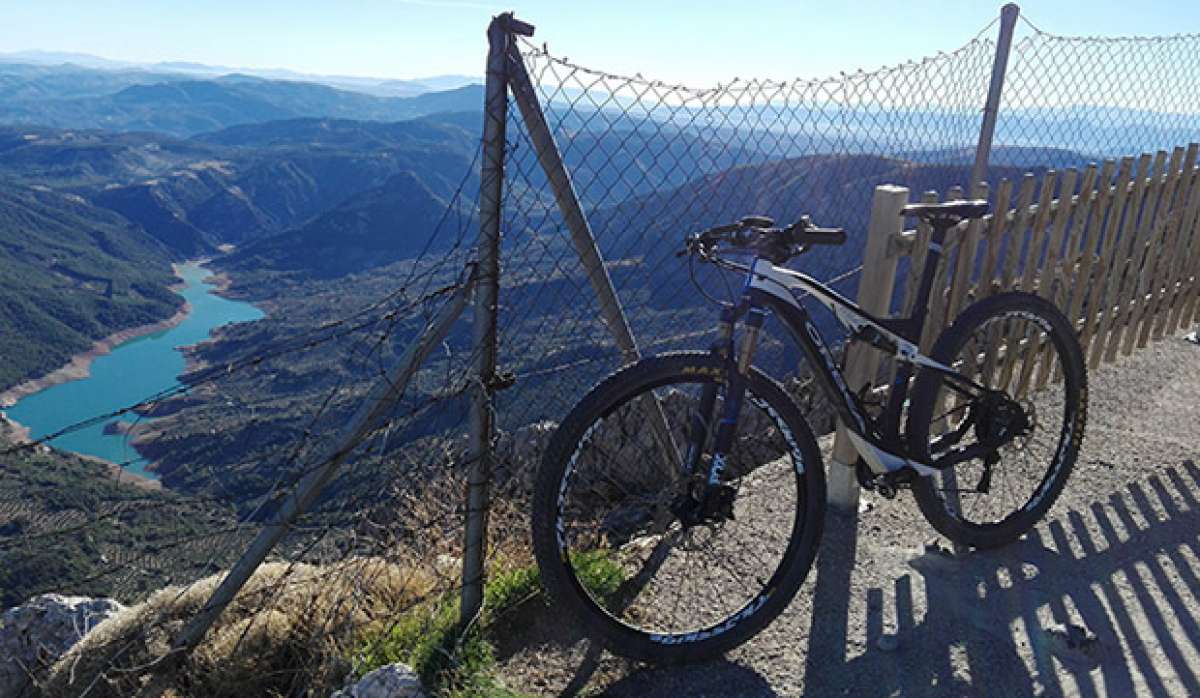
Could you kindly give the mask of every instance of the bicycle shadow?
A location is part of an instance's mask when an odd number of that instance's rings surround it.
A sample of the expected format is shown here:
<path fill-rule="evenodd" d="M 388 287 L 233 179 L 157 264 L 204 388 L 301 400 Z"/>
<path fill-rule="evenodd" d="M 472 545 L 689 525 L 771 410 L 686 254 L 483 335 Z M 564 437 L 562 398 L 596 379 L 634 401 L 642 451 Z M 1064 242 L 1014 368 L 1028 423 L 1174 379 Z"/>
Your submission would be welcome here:
<path fill-rule="evenodd" d="M 1013 696 L 1175 694 L 1200 695 L 1200 470 L 1190 460 L 1161 470 L 1090 504 L 1085 510 L 1072 510 L 1043 524 L 1020 541 L 999 550 L 955 554 L 933 550 L 907 560 L 911 572 L 865 587 L 866 618 L 859 617 L 864 599 L 853 592 L 859 541 L 858 526 L 830 517 L 817 566 L 803 670 L 804 695 L 1000 695 Z M 663 668 L 628 666 L 628 673 L 605 688 L 604 695 L 709 696 L 776 696 L 779 689 L 748 663 L 725 660 L 700 665 Z M 591 649 L 591 671 L 586 661 L 577 666 L 575 690 L 583 687 L 601 656 Z"/>

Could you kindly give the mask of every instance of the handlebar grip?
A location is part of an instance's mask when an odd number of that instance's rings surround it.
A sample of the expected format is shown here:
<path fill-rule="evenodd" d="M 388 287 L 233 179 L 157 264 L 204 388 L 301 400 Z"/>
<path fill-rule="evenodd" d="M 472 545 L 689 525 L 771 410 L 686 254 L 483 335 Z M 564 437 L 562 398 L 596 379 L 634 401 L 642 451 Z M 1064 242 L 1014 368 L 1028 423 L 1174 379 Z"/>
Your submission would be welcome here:
<path fill-rule="evenodd" d="M 847 238 L 846 230 L 839 228 L 828 228 L 811 227 L 796 232 L 796 242 L 800 244 L 819 245 L 840 245 L 846 242 Z"/>
<path fill-rule="evenodd" d="M 742 226 L 738 223 L 734 223 L 715 227 L 706 230 L 700 235 L 703 237 L 712 238 L 741 230 Z"/>

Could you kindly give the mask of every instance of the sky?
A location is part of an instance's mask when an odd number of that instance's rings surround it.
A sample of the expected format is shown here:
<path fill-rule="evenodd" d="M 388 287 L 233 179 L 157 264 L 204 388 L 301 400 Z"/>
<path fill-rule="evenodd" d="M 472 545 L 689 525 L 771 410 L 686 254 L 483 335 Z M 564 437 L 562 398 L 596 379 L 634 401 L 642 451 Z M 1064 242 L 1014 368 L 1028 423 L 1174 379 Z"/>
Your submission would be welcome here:
<path fill-rule="evenodd" d="M 536 42 L 547 42 L 552 52 L 588 67 L 703 87 L 738 77 L 774 78 L 819 77 L 859 69 L 872 69 L 957 48 L 974 37 L 998 15 L 1001 2 L 980 0 L 847 0 L 770 0 L 731 3 L 700 0 L 502 0 L 202 0 L 1 0 L 0 53 L 33 49 L 80 52 L 135 62 L 190 61 L 235 67 L 286 68 L 309 73 L 405 78 L 445 74 L 481 74 L 486 49 L 485 28 L 491 15 L 508 9 L 537 27 Z M 1021 13 L 1044 31 L 1068 35 L 1149 35 L 1200 32 L 1200 3 L 1195 0 L 1026 0 Z"/>

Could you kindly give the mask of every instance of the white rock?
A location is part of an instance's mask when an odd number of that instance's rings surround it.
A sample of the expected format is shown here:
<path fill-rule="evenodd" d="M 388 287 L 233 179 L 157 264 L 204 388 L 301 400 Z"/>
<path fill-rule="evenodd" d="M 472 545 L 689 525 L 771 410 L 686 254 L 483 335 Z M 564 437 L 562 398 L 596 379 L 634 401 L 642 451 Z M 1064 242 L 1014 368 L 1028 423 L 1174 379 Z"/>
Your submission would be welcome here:
<path fill-rule="evenodd" d="M 30 599 L 26 604 L 9 609 L 0 616 L 0 696 L 15 698 L 24 694 L 30 683 L 29 673 L 46 668 L 102 621 L 122 610 L 122 605 L 112 599 L 64 596 L 56 594 L 47 594 Z"/>
<path fill-rule="evenodd" d="M 332 698 L 427 698 L 427 694 L 424 690 L 417 675 L 406 665 L 398 663 L 385 666 L 370 672 L 354 685 L 333 694 Z"/>

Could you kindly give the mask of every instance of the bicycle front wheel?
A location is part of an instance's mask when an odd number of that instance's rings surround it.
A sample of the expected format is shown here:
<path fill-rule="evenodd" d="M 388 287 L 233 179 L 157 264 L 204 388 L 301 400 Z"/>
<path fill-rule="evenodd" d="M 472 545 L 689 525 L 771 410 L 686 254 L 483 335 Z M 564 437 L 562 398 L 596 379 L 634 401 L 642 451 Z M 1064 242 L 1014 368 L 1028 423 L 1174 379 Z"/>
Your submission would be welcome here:
<path fill-rule="evenodd" d="M 533 520 L 534 547 L 544 586 L 561 609 L 580 621 L 587 633 L 618 654 L 650 662 L 682 662 L 713 656 L 744 642 L 774 619 L 787 605 L 810 570 L 820 536 L 825 508 L 825 483 L 820 453 L 812 433 L 781 386 L 752 368 L 735 438 L 720 479 L 721 503 L 705 515 L 684 511 L 690 493 L 704 488 L 712 438 L 699 445 L 702 474 L 688 475 L 681 471 L 690 426 L 697 417 L 715 426 L 723 407 L 725 362 L 709 353 L 690 352 L 660 355 L 631 364 L 596 386 L 570 413 L 553 436 L 535 481 Z M 672 439 L 656 438 L 654 426 L 661 405 Z M 700 415 L 701 405 L 714 407 Z"/>
<path fill-rule="evenodd" d="M 913 494 L 923 515 L 936 530 L 957 543 L 985 549 L 1009 543 L 1028 531 L 1044 516 L 1064 488 L 1081 447 L 1087 411 L 1086 369 L 1080 347 L 1068 319 L 1049 301 L 1028 293 L 1010 292 L 984 299 L 967 308 L 937 340 L 929 356 L 993 391 L 991 400 L 969 400 L 951 388 L 941 373 L 923 368 L 913 388 L 906 428 L 908 443 L 918 457 L 931 462 L 952 448 L 966 447 L 993 439 L 1004 443 L 989 456 L 966 461 L 913 482 Z M 996 438 L 1005 429 L 1016 436 Z"/>

